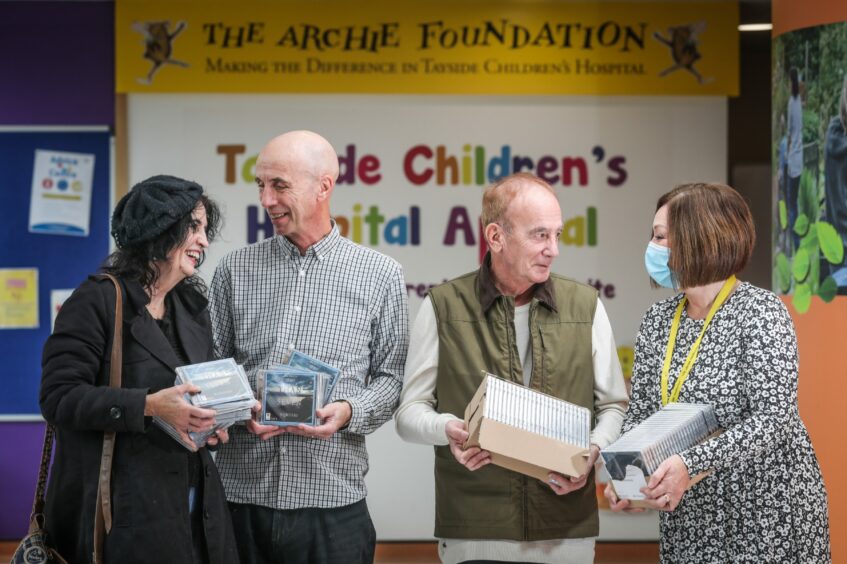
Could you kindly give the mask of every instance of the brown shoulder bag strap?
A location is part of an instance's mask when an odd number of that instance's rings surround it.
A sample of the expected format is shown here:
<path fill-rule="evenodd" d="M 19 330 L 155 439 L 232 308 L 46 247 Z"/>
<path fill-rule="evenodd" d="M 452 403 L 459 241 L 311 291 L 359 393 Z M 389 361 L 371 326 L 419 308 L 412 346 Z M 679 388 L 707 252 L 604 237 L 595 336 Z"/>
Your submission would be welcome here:
<path fill-rule="evenodd" d="M 101 564 L 103 560 L 103 546 L 105 535 L 111 531 L 112 521 L 110 480 L 116 433 L 108 430 L 104 435 L 100 468 L 94 528 L 94 543 L 93 560 L 94 564 Z M 115 323 L 111 354 L 110 379 L 110 387 L 121 388 L 122 348 L 122 321 L 123 303 L 121 285 L 117 278 L 109 274 L 101 275 L 111 280 L 116 288 Z"/>
<path fill-rule="evenodd" d="M 44 498 L 52 453 L 52 447 L 55 431 L 53 425 L 48 423 L 45 428 L 45 433 L 41 461 L 39 472 L 37 485 L 30 519 L 29 534 L 33 534 L 44 525 L 43 520 Z"/>

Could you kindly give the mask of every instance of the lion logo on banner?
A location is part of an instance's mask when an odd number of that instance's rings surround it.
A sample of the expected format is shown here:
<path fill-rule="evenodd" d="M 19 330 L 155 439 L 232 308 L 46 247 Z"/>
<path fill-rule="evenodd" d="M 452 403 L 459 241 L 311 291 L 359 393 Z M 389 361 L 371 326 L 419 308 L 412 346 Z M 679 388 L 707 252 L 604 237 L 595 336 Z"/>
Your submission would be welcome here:
<path fill-rule="evenodd" d="M 185 67 L 191 66 L 189 64 L 172 58 L 172 42 L 186 27 L 185 22 L 180 21 L 174 30 L 170 33 L 170 21 L 148 21 L 133 23 L 133 29 L 144 36 L 145 49 L 143 57 L 152 63 L 152 67 L 146 77 L 137 79 L 140 84 L 151 84 L 154 76 L 163 64 L 170 64 Z"/>
<path fill-rule="evenodd" d="M 705 30 L 706 24 L 703 20 L 695 23 L 681 26 L 668 27 L 668 38 L 657 32 L 653 33 L 654 38 L 669 48 L 674 64 L 658 74 L 661 78 L 673 72 L 682 69 L 686 70 L 696 77 L 700 84 L 707 84 L 713 81 L 714 77 L 704 78 L 693 66 L 702 56 L 698 49 L 699 40 L 697 36 Z"/>

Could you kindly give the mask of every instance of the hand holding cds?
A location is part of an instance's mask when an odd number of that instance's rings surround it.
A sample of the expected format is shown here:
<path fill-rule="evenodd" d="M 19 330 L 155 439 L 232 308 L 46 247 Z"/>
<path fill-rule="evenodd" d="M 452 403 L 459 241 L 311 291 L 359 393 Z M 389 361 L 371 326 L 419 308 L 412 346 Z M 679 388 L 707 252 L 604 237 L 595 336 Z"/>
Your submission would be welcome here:
<path fill-rule="evenodd" d="M 155 424 L 187 449 L 194 451 L 206 444 L 207 440 L 218 432 L 226 429 L 236 422 L 250 419 L 251 409 L 256 402 L 242 367 L 231 358 L 185 366 L 176 368 L 176 385 L 151 396 L 162 396 L 153 402 L 157 406 L 157 412 L 151 412 Z"/>
<path fill-rule="evenodd" d="M 327 439 L 347 425 L 352 417 L 352 409 L 349 403 L 342 401 L 338 401 L 329 404 L 317 410 L 316 415 L 321 422 L 320 425 L 310 426 L 301 424 L 296 426 L 291 426 L 286 428 L 286 432 L 312 438 Z"/>
<path fill-rule="evenodd" d="M 687 466 L 679 455 L 673 455 L 661 463 L 655 472 L 651 475 L 647 486 L 640 491 L 646 496 L 645 501 L 650 503 L 656 510 L 673 511 L 681 501 L 690 484 L 689 474 Z"/>
<path fill-rule="evenodd" d="M 293 351 L 287 364 L 259 371 L 257 375 L 257 384 L 262 400 L 262 407 L 258 420 L 251 423 L 248 428 L 264 440 L 284 432 L 314 438 L 327 439 L 347 425 L 352 417 L 352 407 L 345 401 L 330 402 L 331 395 L 341 373 L 339 369 L 298 351 Z"/>

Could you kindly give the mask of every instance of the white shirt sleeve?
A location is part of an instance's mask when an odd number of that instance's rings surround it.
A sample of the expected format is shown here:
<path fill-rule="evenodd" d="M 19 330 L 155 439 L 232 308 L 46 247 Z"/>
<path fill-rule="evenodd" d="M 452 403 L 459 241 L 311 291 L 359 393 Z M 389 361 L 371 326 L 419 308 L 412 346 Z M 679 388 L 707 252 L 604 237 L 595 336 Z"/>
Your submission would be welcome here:
<path fill-rule="evenodd" d="M 404 441 L 434 445 L 444 445 L 448 443 L 445 428 L 449 420 L 461 420 L 451 414 L 437 413 L 435 393 L 438 361 L 438 335 L 435 314 L 429 296 L 422 303 L 412 329 L 405 370 L 405 378 L 399 407 L 395 415 L 395 423 L 398 434 Z M 618 438 L 628 400 L 614 339 L 608 317 L 599 298 L 592 329 L 592 350 L 595 378 L 594 388 L 596 424 L 591 434 L 591 442 L 603 448 Z"/>
<path fill-rule="evenodd" d="M 400 400 L 400 406 L 395 414 L 395 424 L 398 435 L 405 441 L 433 445 L 447 445 L 448 441 L 445 428 L 448 421 L 460 419 L 449 413 L 437 413 L 436 408 L 437 401 L 435 395 L 437 376 L 439 343 L 436 316 L 430 299 L 428 295 L 422 303 L 411 331 L 409 347 L 406 361 L 404 382 Z"/>
<path fill-rule="evenodd" d="M 603 304 L 598 298 L 592 329 L 592 350 L 594 374 L 594 405 L 596 417 L 595 426 L 591 433 L 590 441 L 602 449 L 616 440 L 619 436 L 628 402 L 628 397 L 617 352 L 617 349 L 609 320 Z"/>

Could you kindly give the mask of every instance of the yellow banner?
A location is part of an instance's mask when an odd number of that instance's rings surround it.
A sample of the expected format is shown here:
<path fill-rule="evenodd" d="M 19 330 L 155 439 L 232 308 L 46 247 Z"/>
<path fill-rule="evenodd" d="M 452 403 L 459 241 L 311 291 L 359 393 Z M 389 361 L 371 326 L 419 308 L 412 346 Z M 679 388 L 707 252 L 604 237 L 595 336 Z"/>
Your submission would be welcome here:
<path fill-rule="evenodd" d="M 738 8 L 736 3 L 478 2 L 359 3 L 333 0 L 306 2 L 247 0 L 236 2 L 189 0 L 118 0 L 116 6 L 117 92 L 219 92 L 610 95 L 738 95 Z"/>

